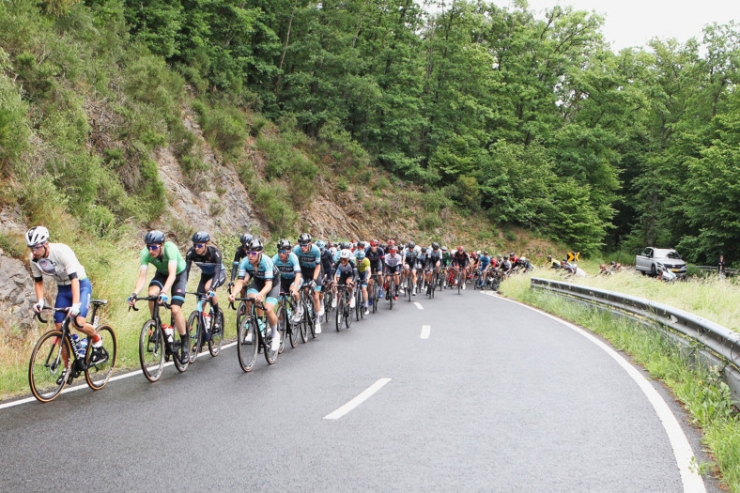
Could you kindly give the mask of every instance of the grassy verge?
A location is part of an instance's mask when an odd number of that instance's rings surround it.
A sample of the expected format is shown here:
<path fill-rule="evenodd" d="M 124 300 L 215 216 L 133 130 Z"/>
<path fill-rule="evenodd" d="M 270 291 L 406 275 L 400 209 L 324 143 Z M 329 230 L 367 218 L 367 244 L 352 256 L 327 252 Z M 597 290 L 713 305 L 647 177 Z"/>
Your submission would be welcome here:
<path fill-rule="evenodd" d="M 729 388 L 721 380 L 717 368 L 706 369 L 691 365 L 681 353 L 678 343 L 664 337 L 658 332 L 626 319 L 570 302 L 551 294 L 529 288 L 530 276 L 518 276 L 506 281 L 502 287 L 503 295 L 536 307 L 587 328 L 609 340 L 613 346 L 629 354 L 635 363 L 643 365 L 653 377 L 664 382 L 688 411 L 694 424 L 704 430 L 703 443 L 716 460 L 716 464 L 699 464 L 700 473 L 719 475 L 721 482 L 731 491 L 740 493 L 740 420 L 731 399 Z M 657 281 L 650 280 L 657 285 Z"/>

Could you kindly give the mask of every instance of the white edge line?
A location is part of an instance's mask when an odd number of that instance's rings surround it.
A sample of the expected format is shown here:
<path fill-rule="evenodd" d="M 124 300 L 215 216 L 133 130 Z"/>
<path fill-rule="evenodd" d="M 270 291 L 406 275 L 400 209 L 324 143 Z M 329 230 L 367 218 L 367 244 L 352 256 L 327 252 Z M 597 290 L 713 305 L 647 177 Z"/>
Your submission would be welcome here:
<path fill-rule="evenodd" d="M 37 401 L 36 397 L 29 397 L 2 404 L 0 404 L 0 410 L 1 410 Z M 124 379 L 139 375 L 143 373 L 141 369 L 114 376 L 109 379 L 108 383 L 115 381 Z M 65 388 L 61 393 L 64 394 L 73 392 L 88 388 L 87 384 L 79 384 L 74 386 Z M 227 349 L 236 345 L 236 341 L 223 346 L 222 346 L 221 350 Z M 165 363 L 164 367 L 172 366 L 174 364 L 171 360 L 170 362 Z M 207 349 L 198 354 L 198 356 L 209 353 Z"/>
<path fill-rule="evenodd" d="M 324 417 L 325 420 L 337 420 L 350 412 L 361 404 L 377 392 L 391 380 L 391 378 L 381 378 L 372 385 L 350 401 L 333 412 Z"/>
<path fill-rule="evenodd" d="M 690 444 L 677 419 L 665 401 L 644 375 L 639 372 L 634 366 L 612 348 L 589 332 L 573 324 L 558 318 L 553 315 L 514 300 L 499 296 L 495 297 L 527 308 L 540 313 L 570 328 L 588 339 L 603 350 L 618 363 L 637 384 L 653 407 L 661 422 L 666 432 L 674 454 L 683 485 L 684 492 L 699 493 L 707 492 L 702 478 L 692 467 L 692 462 L 695 456 Z"/>
<path fill-rule="evenodd" d="M 423 325 L 420 337 L 422 339 L 428 339 L 430 335 L 430 329 L 431 329 L 430 325 Z"/>
<path fill-rule="evenodd" d="M 424 309 L 420 302 L 414 302 L 414 303 L 419 310 L 423 310 Z"/>

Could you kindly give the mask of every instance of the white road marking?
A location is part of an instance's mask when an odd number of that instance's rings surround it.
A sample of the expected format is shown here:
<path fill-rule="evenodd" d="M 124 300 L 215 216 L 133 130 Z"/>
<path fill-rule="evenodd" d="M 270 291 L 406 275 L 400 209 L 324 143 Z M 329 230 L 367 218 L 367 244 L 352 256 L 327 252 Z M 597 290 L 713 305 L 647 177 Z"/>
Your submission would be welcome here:
<path fill-rule="evenodd" d="M 389 378 L 381 378 L 371 386 L 346 404 L 324 417 L 325 420 L 337 420 L 350 412 L 361 404 L 373 395 L 389 382 L 392 380 Z"/>
<path fill-rule="evenodd" d="M 0 410 L 32 402 L 37 402 L 36 397 L 30 397 L 10 402 L 4 404 L 0 404 Z M 137 370 L 115 376 L 110 378 L 108 383 L 115 381 L 124 379 L 143 374 L 142 370 Z M 80 384 L 70 387 L 66 387 L 61 394 L 65 394 L 89 388 L 85 382 L 84 384 Z M 236 345 L 236 341 L 235 342 L 222 346 L 221 350 L 227 349 Z M 172 366 L 174 363 L 171 361 L 164 364 L 164 367 Z M 200 356 L 209 352 L 207 349 L 198 354 Z"/>
<path fill-rule="evenodd" d="M 414 302 L 414 303 L 419 310 L 423 310 L 424 309 L 420 302 Z"/>
<path fill-rule="evenodd" d="M 680 473 L 684 492 L 691 493 L 705 493 L 706 489 L 702 479 L 691 463 L 696 460 L 691 446 L 677 419 L 666 402 L 644 375 L 639 372 L 634 366 L 612 348 L 587 331 L 583 329 L 543 311 L 513 300 L 492 294 L 491 295 L 498 298 L 524 307 L 540 313 L 572 329 L 598 346 L 617 362 L 637 384 L 653 407 L 661 422 L 668 436 Z"/>
<path fill-rule="evenodd" d="M 423 325 L 420 337 L 422 339 L 428 339 L 430 335 L 430 331 L 431 327 L 428 325 Z"/>

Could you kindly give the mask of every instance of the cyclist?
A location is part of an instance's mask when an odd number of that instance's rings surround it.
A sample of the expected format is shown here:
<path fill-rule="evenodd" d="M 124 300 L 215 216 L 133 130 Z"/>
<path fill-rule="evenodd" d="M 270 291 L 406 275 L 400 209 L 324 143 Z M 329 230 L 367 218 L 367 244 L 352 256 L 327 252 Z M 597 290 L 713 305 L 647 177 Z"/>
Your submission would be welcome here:
<path fill-rule="evenodd" d="M 264 304 L 266 312 L 268 324 L 271 330 L 271 351 L 279 350 L 281 339 L 280 333 L 277 329 L 277 318 L 274 308 L 278 301 L 279 287 L 276 281 L 279 277 L 279 271 L 270 258 L 263 254 L 264 246 L 260 239 L 251 239 L 248 256 L 240 263 L 234 289 L 229 296 L 229 301 L 233 303 L 238 292 L 248 283 L 247 298 Z M 251 331 L 245 342 L 250 343 Z"/>
<path fill-rule="evenodd" d="M 280 272 L 280 292 L 290 294 L 295 302 L 296 309 L 293 315 L 293 321 L 297 323 L 301 321 L 303 316 L 302 304 L 299 303 L 300 289 L 302 282 L 302 276 L 298 258 L 293 252 L 291 242 L 286 239 L 282 239 L 277 244 L 278 253 L 273 256 L 272 261 Z"/>
<path fill-rule="evenodd" d="M 298 243 L 293 251 L 299 259 L 300 267 L 302 273 L 303 285 L 313 286 L 313 306 L 315 314 L 315 334 L 321 333 L 320 316 L 321 318 L 319 293 L 321 289 L 320 283 L 318 282 L 321 271 L 321 253 L 318 247 L 311 243 L 312 239 L 311 235 L 307 233 L 303 233 L 299 236 Z"/>
<path fill-rule="evenodd" d="M 426 293 L 429 294 L 431 290 L 432 276 L 434 271 L 439 275 L 443 252 L 441 251 L 439 243 L 433 242 L 430 248 L 427 249 L 426 258 L 426 262 L 424 268 L 425 276 L 426 274 L 427 289 Z"/>
<path fill-rule="evenodd" d="M 321 289 L 320 294 L 320 301 L 323 301 L 326 290 L 330 288 L 331 282 L 333 278 L 333 267 L 334 269 L 333 255 L 324 241 L 319 240 L 314 243 L 319 249 L 321 254 L 321 273 L 320 277 L 321 281 L 320 286 Z M 321 302 L 321 309 L 320 316 L 324 316 L 324 306 Z"/>
<path fill-rule="evenodd" d="M 470 260 L 469 256 L 465 251 L 463 246 L 459 246 L 456 252 L 452 256 L 452 267 L 456 273 L 460 270 L 462 270 L 464 276 L 467 270 Z M 462 289 L 465 290 L 465 276 L 462 279 Z"/>
<path fill-rule="evenodd" d="M 561 263 L 556 260 L 553 259 L 552 255 L 548 255 L 547 258 L 546 264 L 546 268 L 551 268 L 557 270 L 562 268 Z"/>
<path fill-rule="evenodd" d="M 334 277 L 335 284 L 338 286 L 346 285 L 351 294 L 349 307 L 354 309 L 355 303 L 355 298 L 353 294 L 353 288 L 358 279 L 358 269 L 351 261 L 352 253 L 349 248 L 340 251 L 340 256 L 339 263 L 336 265 L 336 269 Z"/>
<path fill-rule="evenodd" d="M 91 337 L 93 350 L 90 361 L 94 364 L 101 364 L 107 360 L 107 355 L 102 349 L 103 341 L 92 325 L 86 322 L 91 297 L 92 287 L 83 267 L 70 247 L 61 243 L 49 243 L 49 230 L 42 226 L 36 226 L 27 231 L 25 237 L 27 245 L 31 249 L 30 264 L 34 282 L 34 290 L 38 301 L 32 306 L 35 312 L 39 314 L 45 305 L 44 298 L 45 292 L 43 275 L 52 277 L 56 280 L 58 288 L 54 308 L 69 308 L 68 312 L 72 317 L 72 324 L 75 329 Z M 62 312 L 54 312 L 54 321 L 57 328 L 60 329 L 66 315 Z M 66 376 L 66 372 L 59 377 L 59 384 Z M 63 355 L 66 362 L 69 355 Z"/>
<path fill-rule="evenodd" d="M 480 254 L 478 267 L 479 267 L 481 274 L 480 283 L 479 287 L 485 286 L 487 274 L 488 274 L 488 269 L 491 264 L 491 258 L 489 256 L 487 251 L 483 251 L 482 256 Z"/>
<path fill-rule="evenodd" d="M 146 281 L 148 266 L 150 262 L 155 268 L 156 272 L 149 284 L 148 291 L 148 296 L 158 296 L 160 304 L 168 302 L 168 293 L 172 294 L 171 309 L 176 329 L 181 339 L 181 350 L 180 361 L 185 361 L 189 356 L 189 343 L 186 331 L 186 324 L 182 309 L 185 299 L 187 280 L 186 262 L 175 244 L 167 241 L 164 232 L 153 230 L 146 234 L 144 241 L 146 245 L 140 252 L 140 272 L 132 294 L 127 300 L 130 306 L 134 305 L 138 294 L 143 287 Z M 174 343 L 171 339 L 170 328 L 164 328 L 169 344 Z M 149 301 L 150 312 L 152 311 L 154 302 Z M 169 350 L 174 352 L 171 344 Z"/>
<path fill-rule="evenodd" d="M 401 253 L 403 260 L 403 272 L 401 282 L 400 290 L 403 294 L 405 291 L 403 284 L 409 275 L 412 277 L 412 292 L 413 296 L 416 296 L 416 292 L 417 278 L 416 274 L 418 263 L 420 248 L 417 249 L 417 245 L 412 241 L 410 241 Z"/>
<path fill-rule="evenodd" d="M 370 241 L 370 246 L 365 251 L 366 258 L 369 260 L 371 268 L 371 276 L 368 282 L 369 287 L 372 288 L 372 284 L 374 281 L 372 275 L 379 274 L 381 275 L 379 279 L 380 284 L 379 297 L 382 298 L 383 294 L 382 290 L 383 282 L 382 274 L 383 268 L 383 259 L 385 254 L 383 249 L 379 246 L 379 242 L 376 238 Z"/>
<path fill-rule="evenodd" d="M 225 283 L 225 269 L 221 252 L 217 247 L 210 245 L 210 235 L 206 232 L 202 231 L 194 234 L 192 238 L 193 246 L 186 252 L 186 283 L 189 278 L 190 270 L 193 262 L 201 269 L 201 277 L 196 292 L 201 293 L 206 293 L 211 300 L 215 314 L 220 310 L 216 293 L 216 289 Z M 217 332 L 220 328 L 218 325 L 220 317 L 215 316 L 213 330 Z M 210 328 L 206 326 L 205 339 L 206 341 L 210 339 Z"/>
<path fill-rule="evenodd" d="M 400 283 L 400 273 L 402 266 L 403 258 L 398 252 L 397 248 L 393 240 L 388 240 L 388 252 L 384 257 L 384 276 L 394 275 L 396 283 L 395 293 L 386 292 L 388 300 L 392 295 L 394 300 L 398 300 L 398 291 Z"/>
<path fill-rule="evenodd" d="M 355 253 L 355 257 L 357 262 L 356 267 L 358 274 L 358 282 L 362 291 L 363 301 L 360 307 L 364 310 L 365 314 L 369 314 L 368 301 L 368 283 L 371 270 L 370 265 L 370 261 L 365 254 L 364 245 L 363 245 L 357 249 Z"/>
<path fill-rule="evenodd" d="M 233 287 L 236 277 L 239 265 L 243 259 L 247 257 L 249 250 L 249 245 L 254 237 L 250 234 L 246 233 L 240 237 L 240 246 L 236 249 L 233 262 L 232 267 L 229 286 Z M 242 293 L 240 297 L 244 297 L 244 293 Z"/>

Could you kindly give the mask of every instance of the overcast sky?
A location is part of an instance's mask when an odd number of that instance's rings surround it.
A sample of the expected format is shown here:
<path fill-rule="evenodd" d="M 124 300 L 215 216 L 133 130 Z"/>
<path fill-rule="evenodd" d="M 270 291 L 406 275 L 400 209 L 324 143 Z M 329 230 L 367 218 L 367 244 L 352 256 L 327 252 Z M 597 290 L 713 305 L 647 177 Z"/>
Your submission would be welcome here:
<path fill-rule="evenodd" d="M 740 0 L 529 0 L 530 10 L 543 11 L 558 4 L 565 6 L 570 5 L 578 10 L 595 11 L 605 16 L 605 21 L 602 32 L 614 51 L 633 46 L 643 47 L 653 36 L 663 39 L 674 38 L 683 43 L 693 36 L 701 41 L 703 25 L 714 23 L 726 24 L 733 20 L 740 25 Z M 499 5 L 506 4 L 495 1 Z"/>

